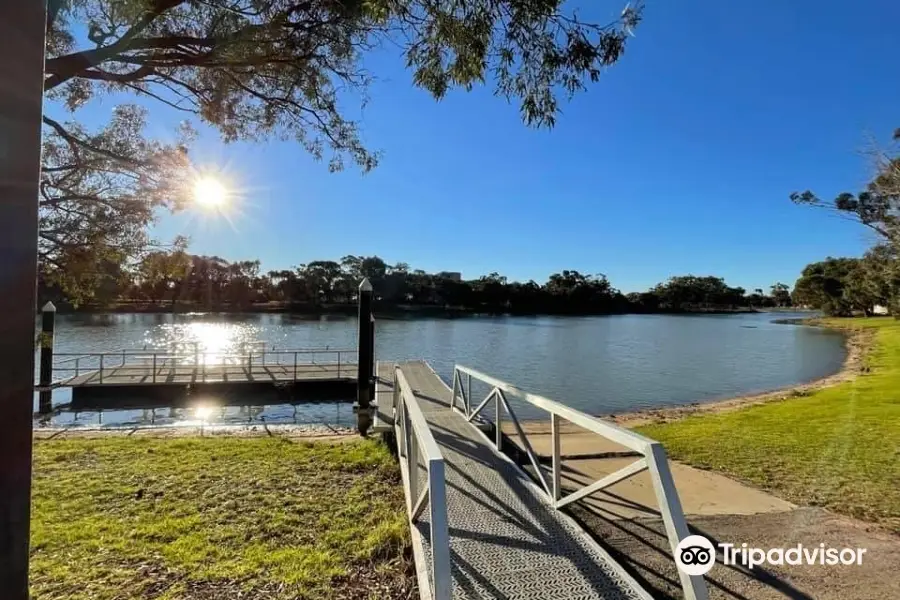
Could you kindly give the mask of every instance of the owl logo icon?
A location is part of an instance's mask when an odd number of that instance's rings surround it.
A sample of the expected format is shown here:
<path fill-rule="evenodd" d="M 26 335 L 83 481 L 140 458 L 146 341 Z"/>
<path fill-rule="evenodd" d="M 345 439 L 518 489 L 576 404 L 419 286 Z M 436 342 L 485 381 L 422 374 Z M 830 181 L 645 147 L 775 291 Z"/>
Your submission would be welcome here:
<path fill-rule="evenodd" d="M 704 536 L 696 535 L 684 537 L 678 545 L 675 554 L 676 565 L 681 571 L 689 575 L 696 576 L 703 575 L 710 571 L 715 562 L 716 551 L 713 543 Z"/>

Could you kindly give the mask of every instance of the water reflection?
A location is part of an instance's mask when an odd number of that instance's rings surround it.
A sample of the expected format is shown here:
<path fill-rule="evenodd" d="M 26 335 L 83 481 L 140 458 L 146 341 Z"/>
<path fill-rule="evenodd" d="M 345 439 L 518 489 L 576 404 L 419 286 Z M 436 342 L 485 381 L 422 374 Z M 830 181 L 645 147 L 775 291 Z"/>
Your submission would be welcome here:
<path fill-rule="evenodd" d="M 172 354 L 185 355 L 189 358 L 193 355 L 193 362 L 200 364 L 214 365 L 231 364 L 237 362 L 240 357 L 266 349 L 266 343 L 258 339 L 260 328 L 251 324 L 204 320 L 181 323 L 167 323 L 146 331 L 143 340 L 145 348 L 165 351 Z"/>
<path fill-rule="evenodd" d="M 335 428 L 350 428 L 356 424 L 350 403 L 332 402 L 307 402 L 300 404 L 257 405 L 227 406 L 229 405 L 149 408 L 130 410 L 58 410 L 52 414 L 41 416 L 35 423 L 36 428 L 79 427 L 204 427 L 216 425 L 246 425 L 285 424 L 303 426 L 321 426 Z"/>

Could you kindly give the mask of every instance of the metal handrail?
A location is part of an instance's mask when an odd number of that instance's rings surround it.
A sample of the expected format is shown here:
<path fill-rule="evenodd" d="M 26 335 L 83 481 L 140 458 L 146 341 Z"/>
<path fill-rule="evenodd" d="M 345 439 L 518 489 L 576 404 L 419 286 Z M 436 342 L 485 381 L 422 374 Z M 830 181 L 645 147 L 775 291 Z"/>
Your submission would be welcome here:
<path fill-rule="evenodd" d="M 414 525 L 428 502 L 430 510 L 430 546 L 432 554 L 431 590 L 433 600 L 449 600 L 452 595 L 452 579 L 451 575 L 444 459 L 415 396 L 400 367 L 395 367 L 393 385 L 393 400 L 395 431 L 398 439 L 398 452 L 401 458 L 401 466 L 408 487 L 407 506 L 410 522 Z M 418 490 L 418 461 L 420 452 L 424 458 L 427 478 L 426 486 L 420 494 Z"/>
<path fill-rule="evenodd" d="M 666 453 L 661 443 L 609 422 L 597 418 L 542 396 L 527 392 L 513 385 L 465 366 L 455 365 L 450 405 L 451 410 L 457 411 L 457 398 L 461 398 L 464 415 L 470 423 L 493 399 L 495 412 L 495 447 L 499 452 L 502 444 L 502 408 L 509 415 L 538 479 L 552 506 L 557 509 L 595 493 L 645 470 L 649 472 L 671 549 L 674 557 L 680 541 L 689 535 L 681 504 L 669 467 Z M 560 417 L 580 427 L 604 437 L 641 455 L 638 460 L 566 496 L 561 498 Z M 508 400 L 507 394 L 551 413 L 552 458 L 551 480 L 548 485 L 543 468 Z M 708 591 L 703 576 L 690 576 L 677 569 L 686 600 L 708 600 Z M 473 378 L 491 386 L 491 392 L 472 410 L 471 382 Z M 463 373 L 467 384 L 463 389 Z"/>
<path fill-rule="evenodd" d="M 63 362 L 69 361 L 80 358 L 103 355 L 108 356 L 125 356 L 158 355 L 165 355 L 176 357 L 192 358 L 198 354 L 192 353 L 171 352 L 166 350 L 140 349 L 127 349 L 107 352 L 92 352 L 68 353 L 60 352 L 54 353 L 54 360 L 58 357 L 68 357 Z M 323 347 L 325 348 L 278 349 L 274 348 L 265 350 L 243 353 L 222 353 L 200 350 L 198 355 L 211 354 L 233 356 L 245 356 L 261 354 L 316 354 L 355 353 L 357 349 Z"/>
<path fill-rule="evenodd" d="M 104 370 L 114 369 L 120 374 L 146 370 L 148 366 L 152 367 L 152 378 L 155 383 L 158 368 L 163 367 L 176 368 L 184 366 L 200 370 L 204 381 L 208 367 L 227 370 L 231 366 L 241 368 L 265 367 L 269 366 L 292 367 L 295 380 L 300 369 L 310 365 L 337 365 L 339 378 L 343 366 L 349 365 L 343 355 L 355 356 L 356 350 L 348 349 L 314 348 L 315 349 L 266 350 L 241 354 L 222 352 L 173 353 L 168 351 L 120 351 L 92 353 L 58 353 L 54 356 L 53 373 L 75 373 L 70 378 L 56 379 L 56 384 L 81 375 L 95 372 L 99 373 L 99 383 L 103 382 Z M 301 363 L 297 357 L 312 355 L 311 362 Z M 315 360 L 325 354 L 326 360 Z M 73 362 L 75 366 L 64 366 Z"/>
<path fill-rule="evenodd" d="M 128 355 L 137 354 L 144 354 L 150 352 L 168 352 L 174 354 L 178 354 L 193 355 L 201 351 L 201 342 L 197 341 L 185 341 L 181 342 L 172 342 L 167 344 L 165 348 L 156 348 L 146 345 L 140 348 L 124 348 L 104 354 L 124 354 Z M 259 353 L 266 352 L 269 343 L 261 339 L 249 342 L 244 342 L 238 345 L 241 350 L 240 354 Z M 73 357 L 66 360 L 72 361 L 76 357 L 99 353 L 55 353 L 53 357 L 60 356 L 66 356 Z M 327 346 L 321 349 L 317 348 L 296 349 L 299 351 L 325 351 L 331 349 Z M 179 352 L 178 348 L 194 348 L 195 352 Z M 243 351 L 244 348 L 249 348 L 249 352 Z M 273 345 L 272 350 L 277 350 Z M 283 350 L 294 350 L 292 349 L 280 349 Z"/>

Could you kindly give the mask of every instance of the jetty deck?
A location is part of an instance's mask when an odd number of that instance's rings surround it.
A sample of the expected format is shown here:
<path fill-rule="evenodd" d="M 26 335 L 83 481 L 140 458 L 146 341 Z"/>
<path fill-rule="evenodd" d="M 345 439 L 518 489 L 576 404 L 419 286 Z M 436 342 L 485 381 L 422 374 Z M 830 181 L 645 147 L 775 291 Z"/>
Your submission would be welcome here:
<path fill-rule="evenodd" d="M 183 405 L 197 390 L 221 394 L 218 401 L 236 403 L 239 395 L 275 390 L 290 391 L 294 399 L 317 399 L 348 400 L 354 397 L 359 377 L 359 367 L 355 350 L 320 349 L 290 350 L 259 349 L 237 354 L 214 353 L 197 350 L 193 352 L 177 352 L 145 350 L 121 350 L 113 352 L 57 354 L 52 365 L 52 377 L 47 384 L 35 386 L 44 395 L 47 391 L 62 388 L 71 388 L 72 401 L 82 408 L 133 408 L 137 406 Z M 53 410 L 47 397 L 42 404 L 42 414 Z"/>
<path fill-rule="evenodd" d="M 608 600 L 653 598 L 611 555 L 588 536 L 530 476 L 496 447 L 491 438 L 468 418 L 470 398 L 464 411 L 450 409 L 454 392 L 423 360 L 397 364 L 404 383 L 386 378 L 388 365 L 379 364 L 378 404 L 380 413 L 392 402 L 416 403 L 417 408 L 407 406 L 408 416 L 394 414 L 401 457 L 405 456 L 404 483 L 411 515 L 416 558 L 423 597 L 466 599 L 604 599 Z M 419 410 L 436 445 L 429 453 L 427 440 L 415 442 L 411 433 Z M 688 578 L 689 598 L 705 598 L 705 591 Z M 443 483 L 443 499 L 434 497 L 442 488 L 429 480 L 440 477 Z M 442 581 L 445 563 L 449 564 L 449 581 Z M 411 397 L 402 398 L 404 385 Z M 430 512 L 423 508 L 426 502 L 432 503 Z M 442 467 L 436 468 L 438 451 Z M 491 395 L 481 405 L 490 404 Z"/>

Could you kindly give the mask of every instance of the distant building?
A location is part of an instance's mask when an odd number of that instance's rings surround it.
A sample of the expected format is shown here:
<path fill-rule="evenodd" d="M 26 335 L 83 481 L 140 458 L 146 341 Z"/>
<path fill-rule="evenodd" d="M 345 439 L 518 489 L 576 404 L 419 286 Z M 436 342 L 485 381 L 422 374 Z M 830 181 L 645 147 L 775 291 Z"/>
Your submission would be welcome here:
<path fill-rule="evenodd" d="M 436 276 L 442 278 L 457 282 L 462 282 L 462 277 L 460 272 L 449 272 L 443 271 L 436 274 Z"/>

